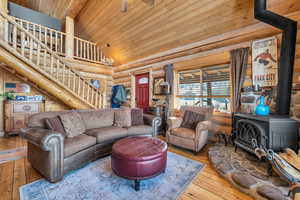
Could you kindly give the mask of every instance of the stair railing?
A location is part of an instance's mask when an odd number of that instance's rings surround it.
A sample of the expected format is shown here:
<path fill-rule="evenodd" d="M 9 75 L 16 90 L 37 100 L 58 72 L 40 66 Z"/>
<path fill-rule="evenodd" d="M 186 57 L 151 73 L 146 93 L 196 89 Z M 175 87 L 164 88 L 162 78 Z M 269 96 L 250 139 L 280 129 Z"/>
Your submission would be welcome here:
<path fill-rule="evenodd" d="M 10 16 L 5 13 L 0 12 L 0 32 L 0 43 L 4 48 L 12 53 L 17 57 L 31 66 L 51 80 L 63 87 L 93 108 L 102 108 L 104 99 L 102 92 L 87 81 L 78 73 L 68 66 L 63 59 L 29 31 L 19 24 Z"/>

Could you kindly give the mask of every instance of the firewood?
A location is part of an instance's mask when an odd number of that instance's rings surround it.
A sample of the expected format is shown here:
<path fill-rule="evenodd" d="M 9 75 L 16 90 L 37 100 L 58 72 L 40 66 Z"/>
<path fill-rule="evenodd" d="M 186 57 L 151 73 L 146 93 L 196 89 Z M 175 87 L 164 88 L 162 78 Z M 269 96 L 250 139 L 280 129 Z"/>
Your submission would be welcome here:
<path fill-rule="evenodd" d="M 300 171 L 300 157 L 292 150 L 288 148 L 284 150 L 284 152 L 279 154 L 285 161 L 292 165 L 292 166 Z"/>

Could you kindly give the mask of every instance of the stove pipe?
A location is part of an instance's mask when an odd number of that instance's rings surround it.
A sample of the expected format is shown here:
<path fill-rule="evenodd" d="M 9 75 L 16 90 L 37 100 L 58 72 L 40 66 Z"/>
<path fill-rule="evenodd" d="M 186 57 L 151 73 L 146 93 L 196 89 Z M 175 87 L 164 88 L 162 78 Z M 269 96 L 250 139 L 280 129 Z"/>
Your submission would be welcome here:
<path fill-rule="evenodd" d="M 255 0 L 254 12 L 255 18 L 265 23 L 273 26 L 283 31 L 282 35 L 282 39 L 280 55 L 280 59 L 278 73 L 277 99 L 276 104 L 277 109 L 276 110 L 276 114 L 283 115 L 289 115 L 290 108 L 291 94 L 292 85 L 293 71 L 295 55 L 296 42 L 297 32 L 297 22 L 290 19 L 267 10 L 266 11 L 267 4 L 267 0 Z"/>

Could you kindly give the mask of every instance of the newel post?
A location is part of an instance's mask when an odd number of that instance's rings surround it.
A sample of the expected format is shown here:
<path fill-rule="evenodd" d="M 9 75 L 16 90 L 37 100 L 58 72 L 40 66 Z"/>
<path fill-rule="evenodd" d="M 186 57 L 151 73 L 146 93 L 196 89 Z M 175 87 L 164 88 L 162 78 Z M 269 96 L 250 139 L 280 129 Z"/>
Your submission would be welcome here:
<path fill-rule="evenodd" d="M 74 19 L 68 16 L 66 18 L 66 38 L 65 45 L 66 57 L 72 59 L 74 55 Z"/>

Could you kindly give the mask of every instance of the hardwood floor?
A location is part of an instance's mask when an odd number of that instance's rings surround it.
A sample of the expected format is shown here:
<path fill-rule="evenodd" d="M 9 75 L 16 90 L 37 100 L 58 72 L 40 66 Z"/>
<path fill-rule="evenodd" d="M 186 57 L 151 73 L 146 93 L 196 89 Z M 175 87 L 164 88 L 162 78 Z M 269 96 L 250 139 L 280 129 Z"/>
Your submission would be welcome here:
<path fill-rule="evenodd" d="M 181 197 L 180 200 L 222 200 L 252 200 L 252 198 L 245 194 L 240 192 L 232 186 L 226 180 L 219 176 L 209 163 L 207 155 L 208 146 L 199 153 L 195 155 L 188 151 L 171 146 L 170 146 L 169 150 L 176 153 L 200 162 L 205 164 L 205 168 L 200 172 L 198 176 L 188 187 Z M 30 165 L 26 157 L 18 160 L 0 164 L 0 200 L 19 200 L 19 187 L 25 184 L 32 182 L 41 178 L 41 177 Z M 26 146 L 26 141 L 19 137 L 1 138 L 0 139 L 0 151 L 19 147 Z"/>

